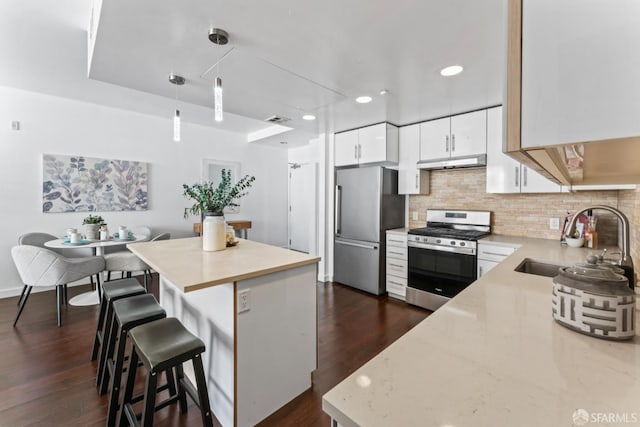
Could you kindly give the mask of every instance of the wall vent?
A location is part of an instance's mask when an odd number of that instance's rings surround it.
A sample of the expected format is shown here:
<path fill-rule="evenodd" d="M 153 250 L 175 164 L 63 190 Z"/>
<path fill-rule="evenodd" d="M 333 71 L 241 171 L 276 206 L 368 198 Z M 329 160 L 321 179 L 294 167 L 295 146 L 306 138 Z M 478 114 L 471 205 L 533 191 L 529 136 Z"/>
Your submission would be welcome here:
<path fill-rule="evenodd" d="M 274 115 L 264 119 L 266 120 L 263 121 L 272 123 L 281 124 L 289 121 L 292 120 L 283 116 Z"/>

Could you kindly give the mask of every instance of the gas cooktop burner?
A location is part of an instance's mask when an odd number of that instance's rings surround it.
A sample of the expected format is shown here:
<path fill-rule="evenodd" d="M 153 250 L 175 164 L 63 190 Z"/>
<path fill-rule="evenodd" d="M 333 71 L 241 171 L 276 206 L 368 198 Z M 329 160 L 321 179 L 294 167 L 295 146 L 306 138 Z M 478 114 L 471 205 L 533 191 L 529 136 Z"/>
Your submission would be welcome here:
<path fill-rule="evenodd" d="M 420 228 L 409 230 L 408 234 L 437 237 L 452 238 L 471 240 L 476 240 L 491 233 L 486 231 L 472 230 L 465 230 L 441 227 L 423 227 L 425 228 Z"/>

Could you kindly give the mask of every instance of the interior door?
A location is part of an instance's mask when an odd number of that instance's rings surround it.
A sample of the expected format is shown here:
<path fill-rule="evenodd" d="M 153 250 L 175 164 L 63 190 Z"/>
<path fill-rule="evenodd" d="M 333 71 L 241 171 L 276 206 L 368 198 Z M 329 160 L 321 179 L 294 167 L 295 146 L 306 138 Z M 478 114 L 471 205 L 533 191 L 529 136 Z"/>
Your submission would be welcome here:
<path fill-rule="evenodd" d="M 316 215 L 315 202 L 316 198 L 315 165 L 311 164 L 300 164 L 294 163 L 289 165 L 289 210 L 288 217 L 289 248 L 300 252 L 311 253 L 313 249 L 312 241 L 315 234 L 315 219 Z"/>

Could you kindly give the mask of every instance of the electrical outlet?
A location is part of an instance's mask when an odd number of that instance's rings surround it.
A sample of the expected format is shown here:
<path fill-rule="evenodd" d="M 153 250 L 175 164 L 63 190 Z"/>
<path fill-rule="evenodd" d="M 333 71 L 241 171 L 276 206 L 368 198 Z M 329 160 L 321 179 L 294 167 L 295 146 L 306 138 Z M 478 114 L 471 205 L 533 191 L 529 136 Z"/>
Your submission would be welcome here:
<path fill-rule="evenodd" d="M 20 130 L 20 122 L 18 121 L 11 121 L 11 130 L 18 131 Z"/>
<path fill-rule="evenodd" d="M 250 310 L 250 292 L 249 288 L 244 290 L 238 292 L 238 313 L 240 313 L 245 312 Z"/>
<path fill-rule="evenodd" d="M 549 221 L 549 229 L 552 230 L 559 230 L 560 226 L 560 219 L 558 218 L 550 218 Z"/>
<path fill-rule="evenodd" d="M 412 214 L 412 220 L 417 221 L 418 219 L 418 213 L 417 211 L 413 211 Z"/>

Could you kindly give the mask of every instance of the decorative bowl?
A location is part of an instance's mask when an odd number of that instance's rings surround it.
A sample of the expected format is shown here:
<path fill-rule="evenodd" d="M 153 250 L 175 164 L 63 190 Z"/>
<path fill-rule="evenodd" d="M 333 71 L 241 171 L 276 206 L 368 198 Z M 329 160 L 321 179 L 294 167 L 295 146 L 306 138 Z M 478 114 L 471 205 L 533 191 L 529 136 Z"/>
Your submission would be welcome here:
<path fill-rule="evenodd" d="M 570 238 L 568 237 L 565 239 L 568 246 L 578 248 L 583 246 L 584 244 L 584 238 L 580 237 L 581 238 Z"/>

